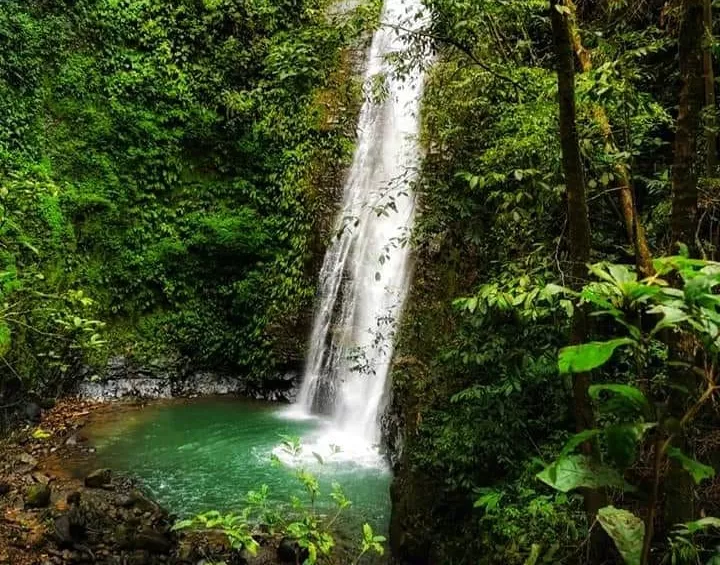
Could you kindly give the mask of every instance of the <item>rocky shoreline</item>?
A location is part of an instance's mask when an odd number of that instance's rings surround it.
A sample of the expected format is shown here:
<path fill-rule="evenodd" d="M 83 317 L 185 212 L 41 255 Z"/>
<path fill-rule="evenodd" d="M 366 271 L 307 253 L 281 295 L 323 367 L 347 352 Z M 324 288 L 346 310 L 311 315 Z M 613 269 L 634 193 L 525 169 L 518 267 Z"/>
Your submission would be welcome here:
<path fill-rule="evenodd" d="M 132 478 L 94 467 L 94 449 L 82 433 L 86 424 L 121 406 L 122 402 L 104 403 L 78 399 L 67 399 L 40 413 L 35 421 L 15 430 L 10 436 L 0 442 L 0 565 L 54 565 L 77 564 L 136 565 L 175 564 L 202 565 L 224 561 L 227 565 L 289 563 L 296 561 L 284 561 L 281 540 L 258 532 L 256 539 L 262 544 L 257 556 L 251 557 L 230 549 L 224 537 L 211 532 L 178 534 L 172 531 L 173 517 L 146 494 Z"/>

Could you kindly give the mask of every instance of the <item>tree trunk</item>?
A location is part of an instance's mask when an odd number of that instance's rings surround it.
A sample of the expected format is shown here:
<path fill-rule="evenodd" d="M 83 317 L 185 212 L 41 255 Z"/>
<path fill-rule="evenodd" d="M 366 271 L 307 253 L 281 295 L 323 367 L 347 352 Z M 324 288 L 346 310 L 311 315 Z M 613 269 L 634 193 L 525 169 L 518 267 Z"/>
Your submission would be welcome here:
<path fill-rule="evenodd" d="M 695 162 L 698 136 L 701 128 L 701 115 L 704 99 L 703 40 L 705 36 L 704 15 L 704 0 L 682 0 L 682 18 L 679 34 L 679 62 L 682 81 L 676 131 L 674 162 L 672 178 L 672 209 L 671 220 L 672 240 L 674 244 L 682 243 L 694 250 L 697 225 L 698 193 Z M 667 527 L 694 519 L 694 490 L 691 478 L 673 459 L 665 483 L 665 521 Z M 667 427 L 675 427 L 684 414 L 696 387 L 694 373 L 685 366 L 674 363 L 669 367 L 669 378 L 674 390 L 669 399 Z M 668 339 L 670 360 L 684 364 L 693 363 L 695 344 L 685 336 L 671 333 Z M 675 430 L 673 446 L 687 450 L 688 440 L 684 430 Z"/>
<path fill-rule="evenodd" d="M 716 176 L 717 164 L 717 139 L 716 100 L 712 51 L 711 50 L 713 34 L 712 0 L 704 0 L 704 28 L 705 28 L 703 52 L 704 79 L 705 85 L 705 109 L 707 118 L 706 127 L 706 176 L 711 178 Z"/>
<path fill-rule="evenodd" d="M 652 276 L 655 272 L 652 262 L 652 257 L 644 229 L 637 210 L 634 188 L 632 184 L 630 172 L 627 165 L 620 163 L 615 166 L 615 171 L 618 183 L 620 206 L 623 216 L 628 241 L 634 248 L 637 270 L 642 277 Z M 572 1 L 568 0 L 568 5 L 572 11 L 573 17 L 569 22 L 572 45 L 583 72 L 588 72 L 592 70 L 592 60 L 589 51 L 583 46 L 578 27 L 575 21 L 577 10 Z M 611 126 L 605 110 L 601 105 L 594 105 L 593 114 L 605 141 L 606 151 L 610 154 L 616 154 L 620 152 L 614 140 Z"/>
<path fill-rule="evenodd" d="M 704 97 L 703 41 L 704 35 L 704 0 L 682 0 L 682 21 L 680 26 L 679 43 L 680 70 L 682 81 L 676 131 L 674 161 L 672 177 L 672 202 L 671 227 L 673 244 L 683 243 L 690 248 L 694 247 L 697 218 L 698 203 L 697 172 L 694 164 L 697 146 L 697 136 L 699 131 Z"/>
<path fill-rule="evenodd" d="M 562 152 L 562 161 L 567 193 L 567 210 L 569 229 L 569 256 L 571 264 L 571 286 L 579 289 L 587 278 L 587 264 L 590 259 L 591 239 L 585 183 L 576 124 L 575 83 L 574 57 L 567 9 L 562 0 L 551 0 L 551 18 L 557 58 L 560 136 Z M 573 410 L 578 431 L 594 428 L 594 416 L 588 392 L 591 376 L 587 373 L 574 375 L 573 388 Z M 570 340 L 571 344 L 579 344 L 587 340 L 587 315 L 583 309 L 578 308 L 573 318 Z M 586 490 L 583 495 L 590 525 L 594 522 L 598 510 L 605 504 L 604 492 L 597 490 Z M 586 453 L 593 453 L 593 445 L 588 442 L 583 448 Z M 590 544 L 595 547 L 602 545 L 602 538 L 599 543 Z"/>

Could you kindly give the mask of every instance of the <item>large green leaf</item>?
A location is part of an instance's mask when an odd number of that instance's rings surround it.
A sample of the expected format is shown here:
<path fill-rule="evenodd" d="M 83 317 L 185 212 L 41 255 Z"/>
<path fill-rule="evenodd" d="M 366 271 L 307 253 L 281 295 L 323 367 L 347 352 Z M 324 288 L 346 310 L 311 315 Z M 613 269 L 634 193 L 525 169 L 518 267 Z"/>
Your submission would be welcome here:
<path fill-rule="evenodd" d="M 636 459 L 638 442 L 641 442 L 647 430 L 651 429 L 656 424 L 635 423 L 637 424 L 622 424 L 612 425 L 605 428 L 604 433 L 608 454 L 618 468 L 628 468 Z"/>
<path fill-rule="evenodd" d="M 698 484 L 704 480 L 715 476 L 715 471 L 713 468 L 687 456 L 679 448 L 673 447 L 669 447 L 667 452 L 668 456 L 679 462 L 682 466 L 692 477 L 695 483 Z"/>
<path fill-rule="evenodd" d="M 586 372 L 601 366 L 607 362 L 618 347 L 634 343 L 632 339 L 628 338 L 620 338 L 603 342 L 590 342 L 574 346 L 570 346 L 560 349 L 558 365 L 561 373 L 579 373 Z"/>
<path fill-rule="evenodd" d="M 687 529 L 688 533 L 692 534 L 712 527 L 713 528 L 720 529 L 720 518 L 714 517 L 706 517 L 695 521 L 685 523 L 683 526 Z"/>
<path fill-rule="evenodd" d="M 569 438 L 562 450 L 560 456 L 564 456 L 568 455 L 580 445 L 597 436 L 603 431 L 599 429 L 589 429 L 578 433 Z"/>
<path fill-rule="evenodd" d="M 682 308 L 674 306 L 660 304 L 647 311 L 650 314 L 658 314 L 663 316 L 657 324 L 656 324 L 651 333 L 653 335 L 665 328 L 675 327 L 689 319 L 689 316 Z"/>
<path fill-rule="evenodd" d="M 627 510 L 619 509 L 612 506 L 608 506 L 598 510 L 598 521 L 614 542 L 626 565 L 639 565 L 641 561 L 642 550 L 645 531 L 645 527 L 642 520 Z"/>
<path fill-rule="evenodd" d="M 599 400 L 601 392 L 609 392 L 613 393 L 630 406 L 640 411 L 647 412 L 650 406 L 647 399 L 642 391 L 635 387 L 630 385 L 610 383 L 611 384 L 603 384 L 593 385 L 589 387 L 588 392 L 590 396 L 593 400 Z"/>
<path fill-rule="evenodd" d="M 626 485 L 622 476 L 614 469 L 595 463 L 588 456 L 574 454 L 574 455 L 563 456 L 536 475 L 539 479 L 559 491 L 566 492 L 579 488 L 598 488 L 608 486 L 622 488 Z"/>

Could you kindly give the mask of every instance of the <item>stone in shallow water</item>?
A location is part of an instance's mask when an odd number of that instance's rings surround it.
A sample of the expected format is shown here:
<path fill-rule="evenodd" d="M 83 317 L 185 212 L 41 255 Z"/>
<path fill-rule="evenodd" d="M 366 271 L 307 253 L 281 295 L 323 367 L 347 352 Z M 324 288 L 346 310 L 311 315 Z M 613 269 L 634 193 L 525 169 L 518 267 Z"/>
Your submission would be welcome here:
<path fill-rule="evenodd" d="M 102 488 L 110 485 L 112 481 L 112 471 L 109 469 L 97 469 L 89 474 L 85 479 L 85 486 L 89 488 Z"/>

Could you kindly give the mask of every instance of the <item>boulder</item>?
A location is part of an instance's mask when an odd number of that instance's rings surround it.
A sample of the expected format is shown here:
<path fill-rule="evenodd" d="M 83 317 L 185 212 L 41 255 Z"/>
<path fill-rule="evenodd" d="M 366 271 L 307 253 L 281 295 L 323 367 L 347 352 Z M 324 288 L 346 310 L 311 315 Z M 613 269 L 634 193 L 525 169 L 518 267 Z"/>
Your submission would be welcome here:
<path fill-rule="evenodd" d="M 295 564 L 299 561 L 300 553 L 300 548 L 295 539 L 285 537 L 279 543 L 277 551 L 277 558 L 280 563 L 287 564 Z"/>
<path fill-rule="evenodd" d="M 29 470 L 28 472 L 34 469 L 38 464 L 38 460 L 30 454 L 23 452 L 18 455 L 17 461 L 24 465 L 26 465 Z"/>
<path fill-rule="evenodd" d="M 48 506 L 50 501 L 51 491 L 49 485 L 41 484 L 36 484 L 29 487 L 26 492 L 24 500 L 26 508 L 43 508 Z"/>
<path fill-rule="evenodd" d="M 133 489 L 129 495 L 129 501 L 123 501 L 126 502 L 130 502 L 130 506 L 133 506 L 142 513 L 150 512 L 152 514 L 158 514 L 162 512 L 160 506 L 155 502 L 146 496 L 144 493 L 137 489 Z"/>
<path fill-rule="evenodd" d="M 125 524 L 121 524 L 116 527 L 113 535 L 115 542 L 119 548 L 124 549 L 128 549 L 131 547 L 133 539 L 133 533 L 131 529 Z"/>
<path fill-rule="evenodd" d="M 162 533 L 150 528 L 143 528 L 140 532 L 135 535 L 133 544 L 136 549 L 148 551 L 148 552 L 158 554 L 166 554 L 172 549 L 172 542 Z"/>
<path fill-rule="evenodd" d="M 32 475 L 33 480 L 38 483 L 43 484 L 49 484 L 51 480 L 51 478 L 46 475 L 42 473 L 37 472 L 33 472 Z"/>
<path fill-rule="evenodd" d="M 84 483 L 87 488 L 103 488 L 109 486 L 112 481 L 112 471 L 109 469 L 97 469 L 86 476 Z"/>
<path fill-rule="evenodd" d="M 53 522 L 53 528 L 54 536 L 60 548 L 64 549 L 73 548 L 75 544 L 81 541 L 85 535 L 85 528 L 81 521 L 71 514 L 66 514 L 56 518 Z"/>
<path fill-rule="evenodd" d="M 42 409 L 49 410 L 55 407 L 57 401 L 53 398 L 47 397 L 46 398 L 42 398 L 39 402 L 39 406 L 40 405 Z"/>
<path fill-rule="evenodd" d="M 23 411 L 24 416 L 30 421 L 36 423 L 40 422 L 42 415 L 42 410 L 39 404 L 33 402 L 29 402 L 24 406 Z"/>

